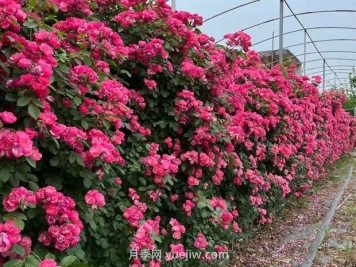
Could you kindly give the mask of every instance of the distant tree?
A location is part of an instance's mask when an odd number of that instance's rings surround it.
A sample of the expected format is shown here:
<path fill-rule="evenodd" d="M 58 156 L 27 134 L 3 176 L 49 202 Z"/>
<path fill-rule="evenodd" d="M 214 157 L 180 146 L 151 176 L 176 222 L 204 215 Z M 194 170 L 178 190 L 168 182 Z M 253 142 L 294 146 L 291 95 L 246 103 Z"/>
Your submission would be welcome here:
<path fill-rule="evenodd" d="M 356 98 L 356 81 L 355 68 L 353 68 L 352 71 L 353 72 L 349 74 L 349 78 L 350 90 L 348 90 L 348 92 L 347 96 L 351 98 Z"/>

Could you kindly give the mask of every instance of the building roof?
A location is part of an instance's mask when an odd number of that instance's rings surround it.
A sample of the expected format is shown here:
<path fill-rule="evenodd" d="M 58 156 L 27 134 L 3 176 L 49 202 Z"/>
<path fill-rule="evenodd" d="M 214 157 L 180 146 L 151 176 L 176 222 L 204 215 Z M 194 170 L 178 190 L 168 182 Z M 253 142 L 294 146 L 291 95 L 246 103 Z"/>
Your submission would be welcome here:
<path fill-rule="evenodd" d="M 282 49 L 284 50 L 283 53 L 284 58 L 293 58 L 297 63 L 301 64 L 301 61 L 288 49 Z M 272 50 L 268 50 L 270 51 L 259 51 L 260 57 L 270 57 L 272 53 Z M 274 50 L 273 53 L 275 55 L 273 55 L 276 60 L 279 58 L 279 50 Z"/>

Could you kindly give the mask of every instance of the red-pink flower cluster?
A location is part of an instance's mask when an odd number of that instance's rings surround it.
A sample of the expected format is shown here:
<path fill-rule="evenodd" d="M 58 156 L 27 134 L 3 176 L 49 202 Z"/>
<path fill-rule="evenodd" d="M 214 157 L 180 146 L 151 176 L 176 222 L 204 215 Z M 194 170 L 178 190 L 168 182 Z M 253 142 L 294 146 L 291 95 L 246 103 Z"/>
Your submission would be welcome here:
<path fill-rule="evenodd" d="M 13 0 L 1 0 L 0 3 L 0 18 L 1 16 L 0 27 L 3 29 L 8 29 L 17 32 L 21 29 L 20 28 L 19 22 L 23 22 L 26 18 L 26 13 L 22 10 L 21 5 L 19 1 Z M 0 42 L 0 46 L 1 48 L 1 44 Z"/>
<path fill-rule="evenodd" d="M 138 229 L 134 237 L 134 241 L 130 244 L 133 249 L 139 252 L 143 249 L 146 248 L 151 251 L 155 249 L 155 241 L 153 237 L 155 237 L 159 235 L 159 224 L 161 219 L 160 216 L 156 216 L 153 220 L 148 220 L 138 226 Z"/>
<path fill-rule="evenodd" d="M 13 245 L 19 243 L 21 240 L 21 234 L 20 236 L 21 229 L 17 226 L 16 225 L 13 220 L 10 220 L 4 223 L 0 223 L 0 251 L 1 255 L 7 257 L 6 253 L 11 254 L 10 250 Z"/>
<path fill-rule="evenodd" d="M 105 198 L 103 194 L 96 190 L 89 190 L 84 197 L 85 203 L 91 206 L 92 209 L 96 209 L 99 207 L 105 206 Z"/>
<path fill-rule="evenodd" d="M 98 60 L 102 60 L 105 54 L 106 55 L 113 59 L 123 60 L 123 56 L 127 56 L 129 50 L 124 45 L 122 40 L 119 34 L 115 32 L 104 23 L 103 22 L 91 21 L 87 22 L 86 20 L 72 17 L 53 25 L 53 27 L 67 34 L 67 38 L 62 40 L 62 47 L 66 49 L 69 52 L 76 52 L 79 50 L 78 43 L 79 42 L 90 50 L 94 59 Z"/>
<path fill-rule="evenodd" d="M 127 221 L 128 221 L 130 225 L 134 227 L 138 227 L 139 225 L 139 221 L 144 218 L 144 216 L 141 210 L 136 206 L 132 206 L 128 208 L 127 208 L 124 213 L 123 215 Z"/>
<path fill-rule="evenodd" d="M 170 261 L 174 259 L 183 259 L 187 257 L 187 252 L 185 250 L 183 245 L 181 244 L 172 244 L 170 245 L 171 251 L 171 253 L 166 253 L 165 258 L 166 261 Z"/>
<path fill-rule="evenodd" d="M 197 116 L 203 120 L 210 122 L 212 121 L 216 121 L 216 119 L 213 114 L 213 108 L 212 108 L 208 106 L 204 106 L 202 101 L 197 100 L 194 96 L 194 93 L 188 90 L 184 90 L 181 92 L 177 92 L 177 96 L 182 99 L 175 102 L 176 109 L 175 107 L 174 113 L 179 114 L 179 119 L 178 121 L 183 124 L 187 123 L 192 117 L 188 115 L 187 111 L 194 112 L 199 115 L 194 115 Z"/>
<path fill-rule="evenodd" d="M 189 77 L 190 77 L 194 79 L 199 78 L 206 83 L 207 79 L 205 76 L 204 69 L 195 65 L 193 62 L 187 59 L 182 62 L 181 67 L 182 72 Z"/>
<path fill-rule="evenodd" d="M 10 56 L 9 61 L 14 64 L 24 72 L 17 78 L 8 80 L 6 84 L 7 88 L 23 88 L 35 93 L 40 98 L 45 98 L 49 93 L 49 86 L 51 83 L 51 77 L 53 73 L 53 68 L 57 66 L 57 60 L 53 57 L 54 53 L 54 49 L 59 47 L 58 42 L 50 42 L 49 44 L 42 42 L 47 32 L 42 31 L 36 35 L 34 41 L 28 41 L 22 37 L 13 34 L 8 42 L 16 47 L 18 43 L 22 44 L 17 48 L 21 51 Z M 19 47 L 24 46 L 24 50 Z M 51 36 L 50 32 L 47 36 Z"/>
<path fill-rule="evenodd" d="M 172 218 L 169 223 L 172 227 L 173 235 L 172 234 L 173 239 L 179 240 L 181 238 L 182 234 L 184 234 L 186 230 L 184 226 L 179 223 L 176 219 Z"/>
<path fill-rule="evenodd" d="M 113 18 L 113 20 L 119 23 L 121 27 L 126 28 L 134 24 L 149 23 L 158 19 L 159 18 L 155 10 L 150 9 L 148 10 L 144 10 L 136 12 L 137 11 L 130 10 L 124 11 L 120 13 Z"/>
<path fill-rule="evenodd" d="M 180 164 L 180 160 L 173 155 L 169 155 L 165 154 L 162 156 L 156 153 L 159 149 L 159 145 L 155 143 L 152 143 L 150 149 L 148 157 L 142 158 L 142 163 L 146 165 L 146 169 L 145 174 L 148 176 L 154 175 L 154 183 L 161 187 L 165 184 L 164 178 L 172 179 L 168 176 L 174 176 L 178 171 L 178 167 Z"/>
<path fill-rule="evenodd" d="M 199 249 L 204 250 L 208 245 L 208 243 L 205 238 L 204 234 L 200 233 L 198 233 L 197 237 L 194 243 L 194 246 Z"/>
<path fill-rule="evenodd" d="M 75 209 L 76 205 L 72 198 L 64 196 L 64 195 L 51 186 L 38 189 L 35 193 L 36 201 L 37 205 L 42 205 L 45 211 L 47 222 L 50 226 L 47 231 L 41 233 L 38 240 L 46 246 L 48 246 L 53 243 L 56 250 L 64 250 L 71 246 L 76 246 L 80 240 L 80 233 L 83 229 L 83 224 L 79 218 L 79 214 Z"/>
<path fill-rule="evenodd" d="M 165 51 L 164 46 L 164 41 L 160 39 L 154 38 L 152 38 L 149 42 L 141 41 L 140 41 L 136 44 L 129 45 L 129 53 L 128 55 L 129 59 L 136 59 L 141 62 L 148 65 L 151 60 L 152 59 L 159 56 L 163 59 L 167 59 L 169 54 Z"/>
<path fill-rule="evenodd" d="M 13 189 L 7 197 L 3 199 L 3 203 L 4 209 L 8 212 L 12 212 L 20 208 L 23 209 L 21 210 L 27 209 L 28 204 L 36 205 L 36 198 L 33 192 L 30 191 L 23 187 L 18 187 Z"/>
<path fill-rule="evenodd" d="M 32 139 L 36 136 L 35 132 L 30 129 L 26 129 L 25 131 L 18 131 L 14 132 L 4 128 L 0 130 L 0 157 L 4 156 L 8 158 L 19 158 L 24 156 L 29 157 L 36 161 L 40 160 L 42 156 L 37 147 L 34 146 Z"/>

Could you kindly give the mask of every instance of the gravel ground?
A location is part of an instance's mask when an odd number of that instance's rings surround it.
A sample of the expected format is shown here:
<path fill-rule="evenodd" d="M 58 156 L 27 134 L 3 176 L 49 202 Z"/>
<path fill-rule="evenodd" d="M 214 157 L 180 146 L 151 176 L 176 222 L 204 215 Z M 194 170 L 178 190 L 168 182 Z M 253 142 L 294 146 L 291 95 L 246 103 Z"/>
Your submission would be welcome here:
<path fill-rule="evenodd" d="M 302 263 L 312 241 L 318 233 L 319 227 L 344 181 L 346 175 L 350 165 L 356 155 L 343 159 L 342 165 L 330 174 L 331 179 L 320 182 L 316 189 L 313 185 L 312 190 L 314 193 L 304 197 L 303 201 L 294 203 L 294 207 L 288 209 L 270 225 L 263 226 L 247 244 L 241 246 L 236 254 L 236 258 L 232 262 L 231 267 L 297 267 Z M 356 266 L 352 264 L 353 254 L 356 259 L 356 174 L 354 174 L 339 203 L 343 203 L 340 208 L 336 211 L 330 226 L 326 231 L 326 236 L 320 248 L 313 266 L 318 267 L 327 267 Z M 355 249 L 352 248 L 352 244 L 355 244 Z"/>

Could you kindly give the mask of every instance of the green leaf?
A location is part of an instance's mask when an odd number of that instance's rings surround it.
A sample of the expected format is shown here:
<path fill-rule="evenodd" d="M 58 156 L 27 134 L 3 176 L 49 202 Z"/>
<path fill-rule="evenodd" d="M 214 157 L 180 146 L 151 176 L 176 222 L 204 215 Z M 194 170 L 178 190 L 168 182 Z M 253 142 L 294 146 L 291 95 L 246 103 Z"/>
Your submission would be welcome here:
<path fill-rule="evenodd" d="M 71 152 L 68 158 L 68 160 L 70 163 L 74 163 L 76 159 L 76 157 L 75 153 Z"/>
<path fill-rule="evenodd" d="M 28 176 L 27 174 L 28 178 L 34 182 L 38 182 L 38 180 L 37 176 L 36 176 L 32 174 L 28 174 Z"/>
<path fill-rule="evenodd" d="M 78 245 L 74 248 L 75 254 L 79 259 L 84 260 L 85 258 L 85 253 L 82 249 L 80 245 Z"/>
<path fill-rule="evenodd" d="M 97 227 L 96 223 L 92 220 L 90 220 L 89 225 L 90 223 L 90 227 L 94 230 L 98 229 L 97 228 Z"/>
<path fill-rule="evenodd" d="M 23 220 L 19 218 L 15 217 L 13 220 L 16 225 L 22 230 L 24 229 L 25 224 Z"/>
<path fill-rule="evenodd" d="M 46 259 L 51 259 L 56 260 L 56 259 L 55 255 L 51 253 L 47 253 L 45 256 Z"/>
<path fill-rule="evenodd" d="M 85 165 L 81 156 L 77 154 L 76 157 L 76 161 L 80 166 L 85 167 Z"/>
<path fill-rule="evenodd" d="M 14 187 L 18 187 L 20 183 L 19 178 L 14 174 L 12 174 L 10 180 L 9 179 L 10 184 Z"/>
<path fill-rule="evenodd" d="M 81 124 L 84 129 L 87 130 L 89 126 L 86 120 L 81 120 Z"/>
<path fill-rule="evenodd" d="M 36 168 L 36 163 L 32 158 L 26 157 L 25 157 L 27 162 L 30 163 L 28 164 L 34 168 Z"/>
<path fill-rule="evenodd" d="M 127 207 L 123 204 L 119 204 L 119 208 L 123 213 L 125 211 Z"/>
<path fill-rule="evenodd" d="M 68 267 L 77 260 L 77 257 L 75 256 L 68 256 L 64 258 L 63 258 L 60 263 L 61 267 Z"/>
<path fill-rule="evenodd" d="M 39 188 L 38 184 L 32 181 L 29 181 L 28 184 L 31 190 L 34 191 L 35 191 Z"/>
<path fill-rule="evenodd" d="M 147 183 L 147 182 L 145 178 L 141 177 L 140 176 L 139 180 L 145 187 Z"/>
<path fill-rule="evenodd" d="M 21 213 L 13 213 L 13 216 L 17 218 L 19 218 L 23 220 L 27 220 L 27 219 L 26 215 L 25 215 Z"/>
<path fill-rule="evenodd" d="M 25 248 L 19 245 L 20 244 L 16 244 L 12 246 L 12 249 L 16 254 L 21 255 L 25 255 Z"/>
<path fill-rule="evenodd" d="M 29 179 L 28 178 L 26 174 L 22 173 L 19 171 L 15 171 L 15 173 L 14 173 L 18 179 L 24 182 L 28 182 Z"/>
<path fill-rule="evenodd" d="M 51 142 L 48 146 L 49 151 L 53 154 L 56 155 L 58 152 L 58 148 L 52 143 Z"/>
<path fill-rule="evenodd" d="M 38 25 L 36 23 L 32 22 L 27 22 L 23 24 L 24 26 L 31 29 L 34 28 L 38 27 Z"/>
<path fill-rule="evenodd" d="M 52 139 L 57 149 L 61 148 L 60 147 L 58 140 L 56 138 L 52 137 Z"/>
<path fill-rule="evenodd" d="M 4 221 L 8 221 L 14 218 L 16 216 L 12 213 L 8 213 L 8 214 L 3 215 L 3 219 Z"/>
<path fill-rule="evenodd" d="M 161 95 L 165 98 L 169 95 L 169 91 L 161 91 Z"/>
<path fill-rule="evenodd" d="M 38 118 L 40 114 L 40 110 L 36 105 L 32 104 L 31 103 L 28 107 L 28 111 L 31 117 L 35 118 L 33 119 L 38 119 Z"/>
<path fill-rule="evenodd" d="M 41 108 L 44 108 L 44 104 L 40 100 L 36 98 L 32 98 L 31 101 L 33 103 L 37 106 Z"/>
<path fill-rule="evenodd" d="M 11 72 L 7 64 L 4 64 L 1 60 L 0 63 L 0 67 L 4 68 L 2 69 L 5 70 L 6 73 L 9 74 Z"/>
<path fill-rule="evenodd" d="M 80 99 L 78 96 L 74 96 L 76 97 L 72 97 L 74 98 L 72 99 L 74 103 L 78 106 L 82 103 L 81 97 Z"/>
<path fill-rule="evenodd" d="M 111 126 L 109 121 L 107 120 L 103 120 L 103 125 L 104 125 L 106 129 L 110 129 L 110 125 Z"/>
<path fill-rule="evenodd" d="M 161 237 L 157 236 L 152 236 L 152 239 L 160 243 L 162 242 L 162 241 Z"/>
<path fill-rule="evenodd" d="M 50 160 L 50 165 L 53 166 L 58 166 L 60 162 L 59 158 L 57 157 L 52 157 Z"/>
<path fill-rule="evenodd" d="M 49 5 L 53 6 L 52 7 L 55 13 L 57 13 L 59 9 L 57 5 L 51 1 L 46 2 L 51 4 Z"/>
<path fill-rule="evenodd" d="M 4 263 L 3 267 L 19 267 L 23 266 L 23 262 L 24 263 L 22 260 L 16 259 L 15 260 L 11 260 L 5 263 Z"/>
<path fill-rule="evenodd" d="M 28 209 L 27 215 L 29 219 L 31 219 L 35 217 L 38 213 L 38 210 L 36 209 L 30 209 L 29 211 Z"/>
<path fill-rule="evenodd" d="M 86 177 L 83 179 L 83 183 L 86 188 L 90 188 L 92 185 L 92 181 L 91 177 Z"/>
<path fill-rule="evenodd" d="M 7 93 L 5 97 L 5 101 L 6 100 L 10 102 L 16 102 L 18 100 L 18 96 L 17 93 Z"/>
<path fill-rule="evenodd" d="M 10 179 L 11 175 L 11 174 L 7 168 L 3 167 L 2 169 L 1 167 L 0 174 L 0 180 L 4 182 L 6 182 Z"/>
<path fill-rule="evenodd" d="M 30 97 L 25 95 L 23 97 L 22 95 L 19 99 L 18 97 L 17 104 L 15 105 L 20 106 L 27 106 L 30 102 Z"/>
<path fill-rule="evenodd" d="M 76 263 L 74 264 L 73 264 L 69 267 L 89 267 L 87 264 L 83 263 Z"/>
<path fill-rule="evenodd" d="M 25 259 L 25 267 L 38 267 L 40 263 L 40 260 L 38 259 L 33 255 L 28 255 Z"/>

